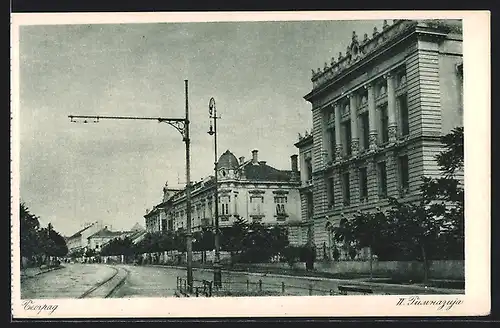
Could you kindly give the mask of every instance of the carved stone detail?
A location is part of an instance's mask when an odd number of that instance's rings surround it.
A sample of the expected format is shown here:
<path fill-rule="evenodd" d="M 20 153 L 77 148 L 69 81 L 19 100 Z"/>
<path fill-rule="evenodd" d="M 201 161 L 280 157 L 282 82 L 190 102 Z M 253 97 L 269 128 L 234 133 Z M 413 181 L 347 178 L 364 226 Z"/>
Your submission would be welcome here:
<path fill-rule="evenodd" d="M 337 144 L 335 150 L 335 155 L 336 161 L 340 161 L 342 157 L 342 153 L 343 151 L 342 146 L 341 144 Z"/>
<path fill-rule="evenodd" d="M 351 150 L 353 155 L 356 155 L 359 151 L 359 140 L 357 139 L 352 139 L 351 142 Z"/>
<path fill-rule="evenodd" d="M 371 131 L 369 135 L 369 150 L 373 150 L 373 151 L 377 149 L 377 132 L 375 131 Z"/>
<path fill-rule="evenodd" d="M 396 125 L 392 125 L 388 127 L 388 130 L 389 142 L 395 142 L 397 139 L 397 127 Z"/>

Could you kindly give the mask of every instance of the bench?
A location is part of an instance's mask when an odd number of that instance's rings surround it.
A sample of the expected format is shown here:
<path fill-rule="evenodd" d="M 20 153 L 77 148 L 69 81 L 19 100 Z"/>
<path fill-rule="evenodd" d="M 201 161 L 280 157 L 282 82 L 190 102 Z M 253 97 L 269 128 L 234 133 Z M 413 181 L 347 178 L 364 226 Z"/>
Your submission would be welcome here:
<path fill-rule="evenodd" d="M 362 294 L 373 294 L 373 290 L 369 288 L 358 286 L 344 286 L 340 285 L 339 287 L 338 285 L 339 294 L 343 295 L 347 295 L 349 293 L 347 292 Z"/>

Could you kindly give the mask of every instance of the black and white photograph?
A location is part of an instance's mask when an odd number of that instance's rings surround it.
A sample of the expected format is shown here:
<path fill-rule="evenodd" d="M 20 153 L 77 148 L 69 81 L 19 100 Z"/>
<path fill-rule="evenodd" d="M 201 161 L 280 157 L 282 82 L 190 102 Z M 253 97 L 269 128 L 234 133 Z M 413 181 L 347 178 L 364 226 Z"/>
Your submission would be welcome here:
<path fill-rule="evenodd" d="M 473 26 L 489 33 L 488 12 L 465 12 L 349 14 L 299 12 L 273 16 L 254 13 L 209 13 L 121 14 L 12 14 L 11 190 L 12 196 L 12 303 L 14 316 L 36 318 L 83 316 L 96 317 L 124 316 L 242 316 L 445 315 L 487 314 L 489 310 L 489 229 L 489 146 L 489 66 L 471 56 L 489 48 L 488 36 L 466 31 Z M 151 306 L 156 301 L 169 306 Z"/>

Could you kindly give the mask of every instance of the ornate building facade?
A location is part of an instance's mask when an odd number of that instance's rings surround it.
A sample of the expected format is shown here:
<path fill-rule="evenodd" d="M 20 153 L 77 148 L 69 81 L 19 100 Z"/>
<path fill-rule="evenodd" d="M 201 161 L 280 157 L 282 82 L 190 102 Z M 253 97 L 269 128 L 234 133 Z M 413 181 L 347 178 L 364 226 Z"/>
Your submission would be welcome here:
<path fill-rule="evenodd" d="M 331 257 L 333 241 L 329 227 L 337 224 L 342 216 L 350 217 L 358 210 L 373 210 L 387 206 L 387 197 L 399 197 L 406 201 L 417 200 L 422 176 L 435 176 L 440 173 L 434 156 L 441 150 L 440 137 L 458 126 L 462 126 L 462 36 L 461 21 L 428 21 L 394 20 L 390 25 L 386 20 L 380 33 L 375 26 L 371 38 L 366 33 L 361 41 L 354 31 L 351 42 L 345 54 L 331 60 L 323 70 L 313 71 L 312 79 L 313 89 L 304 98 L 312 104 L 313 127 L 311 135 L 302 138 L 295 144 L 299 149 L 301 160 L 301 191 L 302 219 L 312 224 L 314 240 L 320 258 L 324 256 Z"/>
<path fill-rule="evenodd" d="M 217 185 L 219 204 L 219 224 L 221 228 L 229 226 L 238 218 L 243 218 L 249 222 L 259 222 L 266 225 L 280 225 L 289 226 L 293 230 L 301 220 L 299 190 L 300 183 L 297 159 L 297 155 L 291 155 L 291 170 L 280 170 L 268 165 L 266 161 L 259 160 L 257 150 L 252 150 L 252 158 L 246 161 L 244 157 L 238 158 L 228 150 L 220 156 L 217 165 Z M 165 187 L 163 191 L 163 202 L 157 205 L 145 215 L 147 231 L 175 230 L 184 229 L 186 226 L 187 214 L 185 189 L 181 190 L 173 190 Z M 191 197 L 191 223 L 192 231 L 200 230 L 204 227 L 213 227 L 215 207 L 214 199 L 215 185 L 214 177 L 210 176 L 203 180 L 192 184 Z"/>

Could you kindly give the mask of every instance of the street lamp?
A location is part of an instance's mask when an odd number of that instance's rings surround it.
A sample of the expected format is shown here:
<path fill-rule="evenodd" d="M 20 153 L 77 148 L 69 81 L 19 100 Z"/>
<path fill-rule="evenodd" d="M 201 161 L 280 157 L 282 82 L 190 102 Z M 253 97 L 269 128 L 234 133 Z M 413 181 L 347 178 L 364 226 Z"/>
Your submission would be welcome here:
<path fill-rule="evenodd" d="M 214 195 L 215 209 L 215 234 L 214 236 L 215 246 L 214 273 L 214 287 L 222 287 L 221 275 L 220 256 L 220 235 L 219 228 L 218 195 L 217 163 L 218 159 L 217 150 L 217 119 L 221 118 L 217 116 L 216 106 L 215 103 L 215 99 L 212 97 L 209 102 L 209 118 L 213 120 L 213 126 L 211 121 L 210 124 L 210 128 L 208 132 L 209 135 L 214 136 L 214 165 L 215 191 Z"/>
<path fill-rule="evenodd" d="M 99 116 L 69 115 L 71 122 L 77 122 L 73 119 L 84 119 L 84 123 L 88 123 L 91 118 L 94 123 L 98 123 L 100 119 L 125 120 L 156 120 L 161 123 L 167 123 L 176 129 L 182 136 L 185 143 L 186 165 L 186 199 L 187 217 L 186 232 L 187 268 L 187 284 L 190 292 L 192 292 L 193 284 L 192 261 L 192 243 L 191 220 L 191 193 L 190 170 L 190 148 L 189 123 L 188 86 L 188 80 L 184 80 L 185 84 L 185 118 L 140 117 L 118 116 Z"/>

